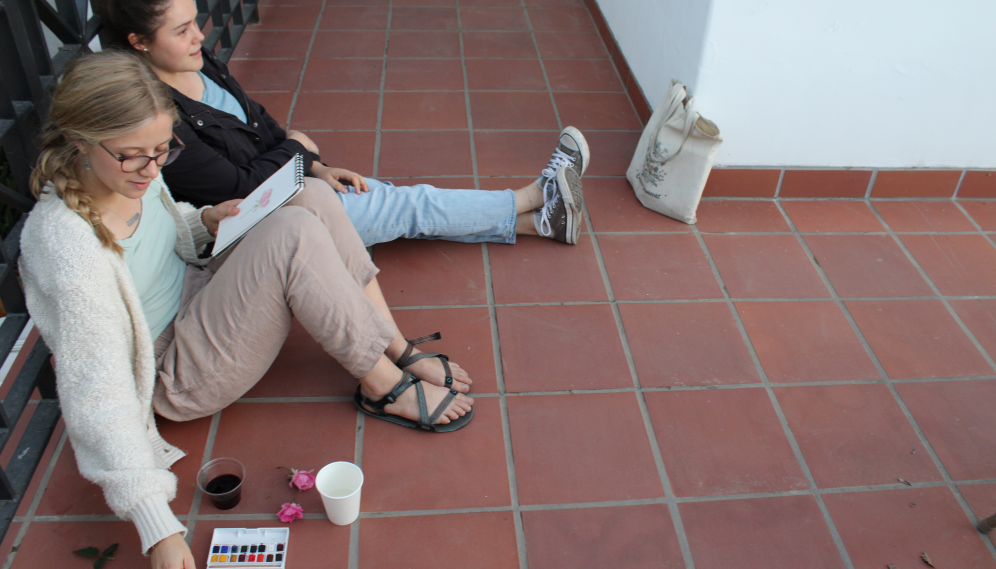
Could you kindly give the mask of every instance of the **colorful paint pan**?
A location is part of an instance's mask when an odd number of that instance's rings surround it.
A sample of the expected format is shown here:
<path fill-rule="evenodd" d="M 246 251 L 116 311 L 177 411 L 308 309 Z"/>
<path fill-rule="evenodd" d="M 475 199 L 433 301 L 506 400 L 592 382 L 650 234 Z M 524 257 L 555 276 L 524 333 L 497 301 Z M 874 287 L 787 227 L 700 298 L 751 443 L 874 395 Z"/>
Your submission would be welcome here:
<path fill-rule="evenodd" d="M 205 569 L 240 568 L 284 569 L 288 550 L 289 528 L 282 527 L 278 528 L 215 528 Z"/>

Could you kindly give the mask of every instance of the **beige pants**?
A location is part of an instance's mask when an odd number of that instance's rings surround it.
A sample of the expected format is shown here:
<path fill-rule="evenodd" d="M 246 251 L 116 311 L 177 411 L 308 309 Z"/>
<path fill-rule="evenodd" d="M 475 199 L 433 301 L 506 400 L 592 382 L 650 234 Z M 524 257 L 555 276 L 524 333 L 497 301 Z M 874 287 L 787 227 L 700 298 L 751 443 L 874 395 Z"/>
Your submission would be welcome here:
<path fill-rule="evenodd" d="M 153 401 L 156 412 L 170 420 L 183 421 L 211 415 L 242 396 L 264 375 L 278 354 L 290 330 L 293 317 L 297 317 L 309 334 L 350 373 L 358 378 L 371 370 L 397 332 L 362 291 L 378 272 L 337 197 L 325 182 L 307 177 L 305 189 L 289 203 L 263 220 L 233 249 L 203 268 L 188 266 L 180 309 L 173 323 L 156 341 L 158 380 Z"/>

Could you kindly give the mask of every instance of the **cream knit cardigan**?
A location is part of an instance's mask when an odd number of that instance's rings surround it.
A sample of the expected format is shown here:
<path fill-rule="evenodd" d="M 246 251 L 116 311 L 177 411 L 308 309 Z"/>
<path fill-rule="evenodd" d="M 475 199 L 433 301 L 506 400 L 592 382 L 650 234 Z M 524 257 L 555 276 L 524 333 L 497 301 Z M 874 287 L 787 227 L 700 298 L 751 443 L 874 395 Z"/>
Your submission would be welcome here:
<path fill-rule="evenodd" d="M 121 257 L 102 246 L 91 227 L 49 188 L 32 210 L 22 231 L 20 267 L 28 308 L 38 330 L 55 356 L 58 394 L 67 430 L 82 476 L 102 487 L 107 503 L 117 516 L 135 523 L 145 552 L 163 538 L 186 531 L 167 505 L 175 497 L 177 480 L 168 468 L 186 454 L 160 438 L 153 417 L 152 394 L 157 377 L 153 343 L 129 269 Z M 197 210 L 188 204 L 174 202 L 160 177 L 146 191 L 158 192 L 177 225 L 176 253 L 187 263 L 203 265 L 196 255 L 197 248 L 212 240 Z"/>

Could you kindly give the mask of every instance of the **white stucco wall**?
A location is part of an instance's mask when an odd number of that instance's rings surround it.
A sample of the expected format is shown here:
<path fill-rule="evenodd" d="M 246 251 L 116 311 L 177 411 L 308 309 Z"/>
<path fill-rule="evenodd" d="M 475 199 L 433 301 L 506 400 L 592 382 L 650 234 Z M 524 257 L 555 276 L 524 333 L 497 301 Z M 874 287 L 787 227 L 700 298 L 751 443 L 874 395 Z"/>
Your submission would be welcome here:
<path fill-rule="evenodd" d="M 903 2 L 879 0 L 724 0 L 596 0 L 652 106 L 660 101 L 672 76 L 683 80 L 690 88 L 702 113 L 720 126 L 726 139 L 717 156 L 716 165 L 843 167 L 996 167 L 996 152 L 990 137 L 996 126 L 996 36 L 990 28 L 996 17 L 996 3 L 989 0 L 956 0 L 946 3 L 918 0 Z"/>

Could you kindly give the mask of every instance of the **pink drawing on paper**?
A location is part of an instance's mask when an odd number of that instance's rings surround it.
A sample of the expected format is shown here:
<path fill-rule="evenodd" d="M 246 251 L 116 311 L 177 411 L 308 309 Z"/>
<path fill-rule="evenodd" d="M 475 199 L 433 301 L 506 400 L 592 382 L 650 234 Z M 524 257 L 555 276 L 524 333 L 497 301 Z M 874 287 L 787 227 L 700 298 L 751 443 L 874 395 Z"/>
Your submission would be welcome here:
<path fill-rule="evenodd" d="M 260 208 L 264 208 L 268 206 L 270 202 L 270 197 L 272 194 L 272 188 L 264 191 L 259 199 L 246 214 L 249 214 Z"/>

